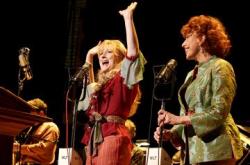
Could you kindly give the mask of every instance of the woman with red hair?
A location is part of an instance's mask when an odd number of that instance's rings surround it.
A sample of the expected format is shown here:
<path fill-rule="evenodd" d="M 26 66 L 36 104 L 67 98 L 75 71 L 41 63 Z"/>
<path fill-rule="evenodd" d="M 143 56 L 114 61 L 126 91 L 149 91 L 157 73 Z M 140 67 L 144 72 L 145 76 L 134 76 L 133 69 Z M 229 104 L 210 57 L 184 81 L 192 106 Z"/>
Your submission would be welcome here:
<path fill-rule="evenodd" d="M 180 116 L 175 115 L 163 109 L 158 112 L 158 127 L 154 133 L 154 137 L 158 142 L 160 138 L 161 130 L 163 134 L 163 140 L 170 140 L 174 146 L 179 147 L 186 153 L 186 157 L 189 162 L 185 162 L 185 164 L 228 165 L 235 165 L 237 160 L 241 158 L 243 152 L 238 130 L 236 125 L 230 112 L 232 103 L 236 93 L 236 83 L 234 71 L 232 65 L 224 59 L 228 54 L 231 47 L 231 43 L 224 26 L 219 19 L 211 16 L 200 15 L 192 17 L 181 29 L 181 33 L 185 40 L 182 44 L 183 49 L 184 48 L 187 60 L 193 60 L 197 62 L 195 68 L 188 73 L 184 83 L 180 88 L 178 92 L 178 97 L 180 105 Z M 174 125 L 171 130 L 161 129 L 159 128 L 166 124 Z M 185 146 L 188 150 L 184 150 Z"/>

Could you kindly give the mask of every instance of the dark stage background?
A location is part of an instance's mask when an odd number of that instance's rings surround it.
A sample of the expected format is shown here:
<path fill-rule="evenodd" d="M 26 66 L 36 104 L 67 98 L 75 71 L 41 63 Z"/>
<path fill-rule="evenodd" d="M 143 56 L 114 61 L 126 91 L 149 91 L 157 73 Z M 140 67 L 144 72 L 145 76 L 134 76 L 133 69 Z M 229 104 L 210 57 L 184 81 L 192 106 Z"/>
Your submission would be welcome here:
<path fill-rule="evenodd" d="M 73 1 L 65 0 L 42 0 L 38 1 L 26 0 L 21 1 L 7 1 L 1 2 L 1 45 L 0 85 L 17 94 L 18 87 L 17 80 L 19 67 L 18 64 L 18 50 L 25 46 L 30 48 L 30 62 L 32 71 L 34 76 L 32 80 L 25 82 L 22 98 L 26 100 L 36 97 L 40 97 L 48 103 L 49 109 L 49 116 L 52 117 L 61 129 L 61 135 L 59 147 L 65 147 L 65 95 L 68 85 L 68 71 L 73 70 L 83 64 L 87 50 L 99 42 L 97 41 L 107 38 L 118 38 L 125 42 L 125 30 L 122 18 L 117 11 L 124 8 L 132 1 L 126 0 L 77 0 Z M 158 65 L 164 65 L 172 58 L 176 59 L 178 63 L 176 70 L 176 79 L 174 95 L 166 104 L 166 108 L 173 113 L 178 113 L 178 103 L 176 99 L 176 93 L 178 88 L 183 82 L 187 72 L 194 66 L 195 63 L 186 61 L 184 52 L 181 46 L 183 40 L 179 32 L 182 25 L 193 15 L 208 14 L 217 17 L 223 21 L 231 37 L 233 46 L 231 53 L 227 60 L 231 62 L 235 70 L 238 85 L 237 94 L 233 104 L 232 113 L 237 124 L 249 124 L 249 105 L 248 101 L 249 87 L 249 36 L 249 22 L 250 7 L 246 1 L 220 1 L 178 0 L 174 1 L 154 0 L 139 0 L 135 15 L 135 24 L 137 29 L 141 50 L 148 61 L 145 72 L 145 79 L 141 84 L 143 97 L 137 114 L 131 118 L 137 124 L 137 139 L 150 139 L 151 146 L 157 145 L 152 138 L 156 123 L 157 112 L 162 102 L 152 99 L 153 77 L 153 66 Z M 79 127 L 76 132 L 76 146 L 80 145 L 79 140 L 82 131 Z M 75 36 L 70 33 L 71 24 L 73 21 L 77 25 L 73 28 L 78 30 Z M 75 20 L 74 13 L 79 12 L 79 21 Z M 77 40 L 78 46 L 72 46 L 71 42 L 75 42 Z M 71 106 L 69 112 L 74 110 Z M 78 10 L 74 6 L 78 6 Z"/>

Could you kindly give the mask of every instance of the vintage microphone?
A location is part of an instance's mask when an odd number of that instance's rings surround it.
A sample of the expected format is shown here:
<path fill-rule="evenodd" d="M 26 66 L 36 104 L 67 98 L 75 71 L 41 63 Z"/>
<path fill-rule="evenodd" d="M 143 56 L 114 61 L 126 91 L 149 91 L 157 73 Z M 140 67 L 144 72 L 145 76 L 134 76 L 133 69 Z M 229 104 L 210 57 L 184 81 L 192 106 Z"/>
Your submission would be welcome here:
<path fill-rule="evenodd" d="M 29 62 L 29 57 L 30 49 L 26 47 L 24 47 L 20 49 L 19 52 L 19 65 L 21 68 L 25 77 L 23 77 L 27 80 L 31 80 L 33 76 L 32 73 L 31 68 Z"/>
<path fill-rule="evenodd" d="M 167 64 L 166 63 L 165 67 L 162 67 L 162 68 L 158 74 L 157 74 L 155 78 L 157 81 L 161 81 L 161 80 L 165 81 L 169 81 L 169 80 L 171 77 L 177 65 L 177 61 L 174 59 L 170 59 L 172 60 L 169 60 Z"/>
<path fill-rule="evenodd" d="M 23 90 L 24 82 L 26 80 L 30 80 L 34 77 L 33 76 L 30 65 L 29 61 L 29 57 L 30 49 L 28 47 L 24 47 L 19 50 L 19 57 L 18 55 L 19 63 L 19 67 L 20 65 L 18 76 L 18 95 L 19 97 L 22 90 Z"/>
<path fill-rule="evenodd" d="M 86 62 L 84 65 L 83 64 L 81 68 L 71 79 L 72 82 L 76 82 L 79 78 L 81 78 L 88 73 L 90 68 L 90 64 Z"/>

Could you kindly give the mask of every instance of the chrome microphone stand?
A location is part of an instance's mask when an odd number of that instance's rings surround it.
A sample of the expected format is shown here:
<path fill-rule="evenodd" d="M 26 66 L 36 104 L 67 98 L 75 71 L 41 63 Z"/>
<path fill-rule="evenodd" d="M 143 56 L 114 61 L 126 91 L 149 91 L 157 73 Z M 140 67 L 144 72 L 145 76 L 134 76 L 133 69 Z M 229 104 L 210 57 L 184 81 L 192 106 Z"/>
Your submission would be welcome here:
<path fill-rule="evenodd" d="M 161 101 L 161 109 L 164 109 L 165 111 L 165 103 L 168 101 L 172 100 L 176 79 L 176 75 L 174 71 L 172 71 L 171 75 L 166 78 L 163 76 L 160 80 L 158 77 L 155 70 L 160 67 L 162 68 L 165 66 L 154 66 L 154 81 L 153 94 L 153 98 L 158 101 Z M 160 133 L 158 155 L 158 165 L 160 161 L 160 155 L 160 148 L 162 148 L 163 139 L 163 135 L 164 125 L 160 126 Z M 161 73 L 161 70 L 160 71 Z"/>

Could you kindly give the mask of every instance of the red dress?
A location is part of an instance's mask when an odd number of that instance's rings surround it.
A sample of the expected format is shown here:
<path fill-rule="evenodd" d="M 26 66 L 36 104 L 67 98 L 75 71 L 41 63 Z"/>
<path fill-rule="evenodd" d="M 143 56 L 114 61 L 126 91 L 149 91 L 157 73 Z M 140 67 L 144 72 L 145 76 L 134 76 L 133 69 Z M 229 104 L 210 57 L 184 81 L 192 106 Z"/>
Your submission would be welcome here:
<path fill-rule="evenodd" d="M 132 146 L 133 146 L 130 135 L 124 123 L 129 115 L 130 109 L 138 92 L 139 86 L 139 81 L 141 81 L 143 77 L 142 74 L 144 70 L 144 65 L 146 61 L 141 53 L 140 53 L 138 57 L 131 59 L 127 57 L 122 61 L 121 70 L 114 74 L 114 76 L 104 84 L 100 90 L 96 92 L 91 94 L 87 94 L 88 99 L 87 106 L 84 101 L 82 108 L 78 104 L 78 111 L 83 109 L 87 107 L 89 108 L 85 111 L 89 118 L 93 118 L 93 112 L 98 112 L 102 117 L 113 116 L 117 117 L 124 120 L 124 122 L 100 122 L 101 134 L 103 138 L 102 142 L 98 143 L 98 155 L 93 154 L 88 147 L 87 164 L 88 164 L 89 157 L 96 162 L 91 164 L 98 164 L 98 162 L 105 161 L 109 165 L 113 164 L 117 165 L 120 163 L 129 164 L 131 155 Z M 89 145 L 91 135 L 92 127 L 86 127 L 82 141 L 85 145 Z M 93 140 L 93 131 L 92 133 L 92 138 L 91 143 Z"/>

